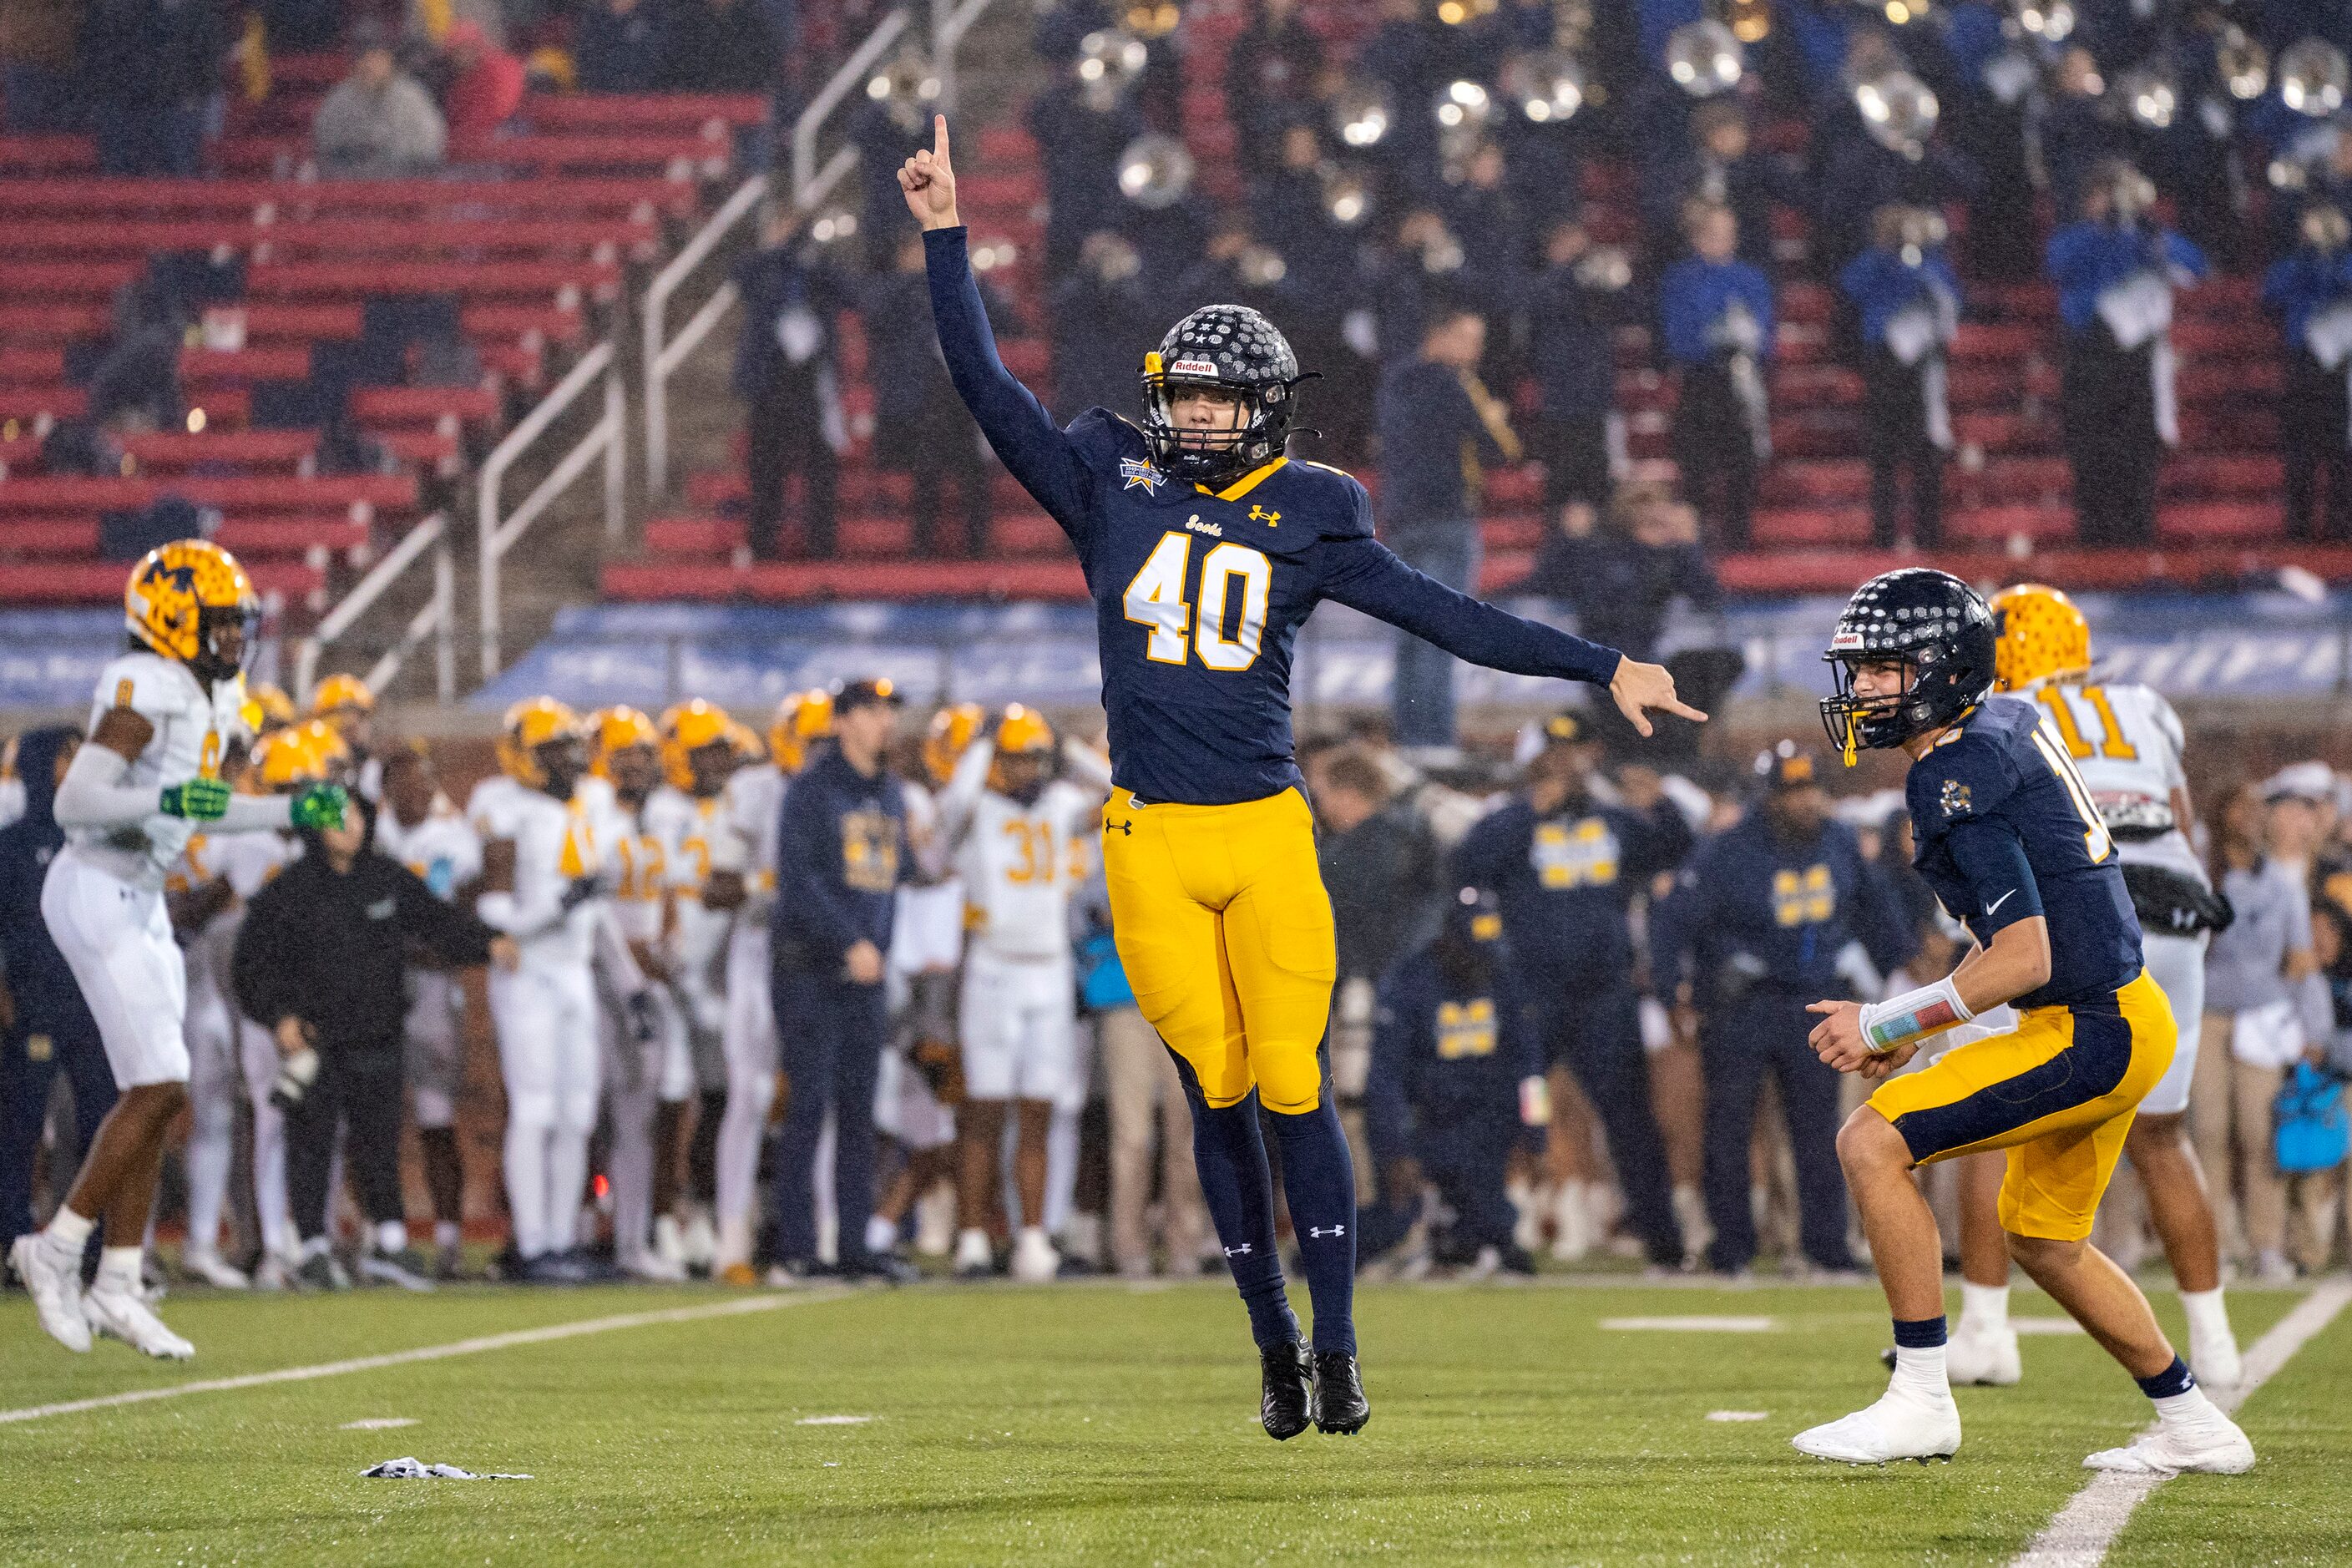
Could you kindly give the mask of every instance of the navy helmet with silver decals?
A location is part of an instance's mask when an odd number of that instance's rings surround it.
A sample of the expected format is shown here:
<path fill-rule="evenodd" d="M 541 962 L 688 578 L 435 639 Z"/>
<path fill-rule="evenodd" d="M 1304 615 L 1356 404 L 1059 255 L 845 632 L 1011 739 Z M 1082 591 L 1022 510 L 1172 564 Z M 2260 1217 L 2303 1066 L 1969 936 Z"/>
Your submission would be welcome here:
<path fill-rule="evenodd" d="M 1226 483 L 1283 454 L 1290 430 L 1300 374 L 1295 354 L 1281 332 L 1257 310 L 1235 304 L 1213 304 L 1192 311 L 1170 329 L 1156 351 L 1144 356 L 1142 427 L 1154 464 L 1171 476 L 1215 487 Z M 1232 431 L 1179 430 L 1173 419 L 1173 405 L 1181 387 L 1211 389 L 1237 398 L 1241 415 Z"/>
<path fill-rule="evenodd" d="M 1910 567 L 1882 574 L 1859 587 L 1843 612 L 1824 658 L 1833 668 L 1837 691 L 1819 703 L 1828 737 L 1852 766 L 1857 748 L 1894 748 L 1930 730 L 1953 722 L 1983 700 L 1993 685 L 1996 640 L 1992 614 L 1984 599 L 1959 578 L 1930 568 Z M 1858 665 L 1900 661 L 1909 668 L 1900 697 L 1865 699 L 1853 693 L 1852 678 Z"/>

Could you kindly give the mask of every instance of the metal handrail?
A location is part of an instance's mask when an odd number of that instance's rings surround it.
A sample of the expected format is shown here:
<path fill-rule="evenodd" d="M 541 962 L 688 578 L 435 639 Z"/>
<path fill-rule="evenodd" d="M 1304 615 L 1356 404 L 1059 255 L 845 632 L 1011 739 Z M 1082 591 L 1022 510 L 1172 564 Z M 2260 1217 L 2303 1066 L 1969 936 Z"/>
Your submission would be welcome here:
<path fill-rule="evenodd" d="M 455 627 L 456 613 L 456 571 L 449 542 L 450 521 L 446 512 L 436 512 L 414 527 L 297 646 L 294 695 L 299 704 L 308 707 L 315 683 L 318 665 L 326 647 L 337 640 L 404 575 L 419 556 L 431 550 L 434 589 L 425 605 L 412 617 L 401 638 L 376 661 L 364 679 L 371 690 L 382 691 L 395 677 L 410 653 L 429 636 L 436 641 L 436 694 L 444 704 L 456 699 Z"/>
<path fill-rule="evenodd" d="M 839 149 L 821 172 L 816 163 L 816 138 L 825 120 L 910 24 L 907 10 L 902 6 L 888 13 L 862 44 L 844 62 L 805 108 L 795 123 L 793 141 L 793 195 L 803 207 L 813 206 L 856 162 L 855 149 Z"/>
<path fill-rule="evenodd" d="M 738 292 L 731 279 L 727 280 L 683 327 L 676 339 L 666 342 L 667 300 L 716 247 L 767 195 L 769 178 L 761 174 L 746 180 L 649 284 L 642 312 L 646 477 L 649 496 L 658 499 L 667 493 L 668 459 L 667 380 L 734 302 Z"/>
<path fill-rule="evenodd" d="M 618 539 L 624 528 L 625 405 L 614 346 L 609 340 L 594 347 L 499 444 L 483 464 L 478 479 L 479 606 L 482 678 L 494 679 L 500 668 L 501 595 L 499 575 L 502 558 L 542 511 L 601 454 L 604 459 L 604 508 L 608 538 Z M 507 470 L 600 374 L 604 378 L 605 408 L 602 416 L 508 517 L 499 517 L 499 486 Z"/>
<path fill-rule="evenodd" d="M 951 110 L 958 107 L 956 60 L 962 40 L 993 0 L 933 0 L 933 58 L 940 76 L 942 107 Z"/>
<path fill-rule="evenodd" d="M 668 380 L 737 302 L 740 293 L 731 279 L 724 280 L 671 338 L 667 334 L 667 307 L 673 295 L 711 254 L 768 196 L 772 186 L 764 174 L 744 181 L 649 284 L 642 310 L 646 461 L 648 497 L 657 500 L 667 495 L 669 477 Z M 816 162 L 816 141 L 824 122 L 910 24 L 906 8 L 892 10 L 836 70 L 796 120 L 793 134 L 793 200 L 804 211 L 823 201 L 856 164 L 855 148 L 842 147 L 820 168 Z"/>

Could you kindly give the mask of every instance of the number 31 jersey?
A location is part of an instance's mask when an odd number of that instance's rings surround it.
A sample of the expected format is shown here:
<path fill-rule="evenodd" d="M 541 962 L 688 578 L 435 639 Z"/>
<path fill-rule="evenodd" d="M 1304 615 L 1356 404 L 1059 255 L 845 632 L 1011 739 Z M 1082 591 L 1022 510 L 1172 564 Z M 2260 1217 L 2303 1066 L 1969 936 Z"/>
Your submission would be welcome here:
<path fill-rule="evenodd" d="M 1994 699 L 1973 710 L 1911 765 L 1905 789 L 1917 844 L 1915 864 L 1948 911 L 1986 946 L 2006 926 L 2033 916 L 2046 917 L 2051 948 L 2051 977 L 2042 987 L 2015 999 L 2016 1008 L 2106 1002 L 2142 970 L 2140 930 L 2124 883 L 2116 847 L 2074 760 L 2043 725 L 2034 704 Z"/>

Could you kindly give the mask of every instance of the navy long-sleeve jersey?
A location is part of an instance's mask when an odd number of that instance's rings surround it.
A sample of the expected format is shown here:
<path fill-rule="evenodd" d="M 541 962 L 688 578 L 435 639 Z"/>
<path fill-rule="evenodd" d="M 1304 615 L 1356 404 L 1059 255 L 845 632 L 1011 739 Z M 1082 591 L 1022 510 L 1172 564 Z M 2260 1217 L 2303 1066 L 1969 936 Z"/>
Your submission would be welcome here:
<path fill-rule="evenodd" d="M 1749 983 L 1814 998 L 1839 995 L 1838 956 L 1850 942 L 1860 941 L 1880 972 L 1891 971 L 1910 958 L 1917 942 L 1890 880 L 1864 858 L 1853 829 L 1832 820 L 1810 838 L 1783 837 L 1759 807 L 1701 847 L 1667 898 L 1653 910 L 1650 925 L 1654 975 L 1663 996 L 1687 978 L 1700 983 L 1699 1004 L 1708 1004 L 1707 987 L 1744 970 Z"/>
<path fill-rule="evenodd" d="M 2042 727 L 2037 705 L 2006 701 L 1982 703 L 1911 765 L 1905 790 L 1917 846 L 1914 863 L 1950 914 L 1988 947 L 1999 931 L 2022 919 L 2043 915 L 2048 923 L 2052 973 L 2044 985 L 2014 1000 L 2018 1008 L 2108 1001 L 2142 969 L 2141 931 L 2107 831 L 2072 759 Z"/>
<path fill-rule="evenodd" d="M 1516 1105 L 1519 1080 L 1543 1072 L 1543 1054 L 1504 961 L 1494 963 L 1486 984 L 1465 987 L 1448 982 L 1432 945 L 1406 955 L 1381 981 L 1366 1102 L 1368 1133 L 1380 1158 L 1425 1157 L 1431 1139 L 1442 1139 L 1463 1124 L 1507 1137 L 1517 1128 Z"/>
<path fill-rule="evenodd" d="M 1223 805 L 1271 796 L 1301 782 L 1293 753 L 1288 684 L 1296 633 L 1318 603 L 1331 598 L 1399 626 L 1472 662 L 1516 673 L 1607 683 L 1620 658 L 1614 651 L 1488 606 L 1417 573 L 1376 541 L 1367 491 L 1349 475 L 1318 464 L 1277 458 L 1218 491 L 1176 481 L 1153 466 L 1142 432 L 1108 410 L 1091 408 L 1064 430 L 1002 363 L 980 303 L 961 226 L 926 233 L 930 298 L 942 353 L 957 388 L 1003 464 L 1072 540 L 1097 609 L 1103 689 L 1115 782 L 1144 801 Z"/>
<path fill-rule="evenodd" d="M 863 775 L 835 748 L 827 746 L 814 757 L 786 794 L 780 818 L 776 903 L 771 920 L 780 960 L 802 967 L 834 969 L 849 948 L 863 939 L 887 952 L 893 931 L 897 887 L 910 874 L 903 786 L 886 771 Z"/>
<path fill-rule="evenodd" d="M 1691 833 L 1671 804 L 1664 801 L 1646 815 L 1577 796 L 1542 816 L 1521 795 L 1476 823 L 1454 851 L 1454 876 L 1458 884 L 1493 890 L 1501 907 L 1505 933 L 1527 990 L 1605 992 L 1629 983 L 1634 961 L 1629 906 L 1658 872 L 1674 868 L 1692 846 Z"/>

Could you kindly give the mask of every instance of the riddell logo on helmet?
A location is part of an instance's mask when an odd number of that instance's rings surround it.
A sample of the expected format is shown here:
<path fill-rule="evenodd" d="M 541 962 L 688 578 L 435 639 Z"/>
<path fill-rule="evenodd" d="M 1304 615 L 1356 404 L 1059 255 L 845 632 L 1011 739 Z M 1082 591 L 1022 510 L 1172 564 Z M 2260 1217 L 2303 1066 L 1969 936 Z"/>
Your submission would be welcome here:
<path fill-rule="evenodd" d="M 1169 374 L 1174 375 L 1199 375 L 1215 379 L 1218 375 L 1218 369 L 1213 362 L 1201 359 L 1180 359 L 1171 365 Z"/>

